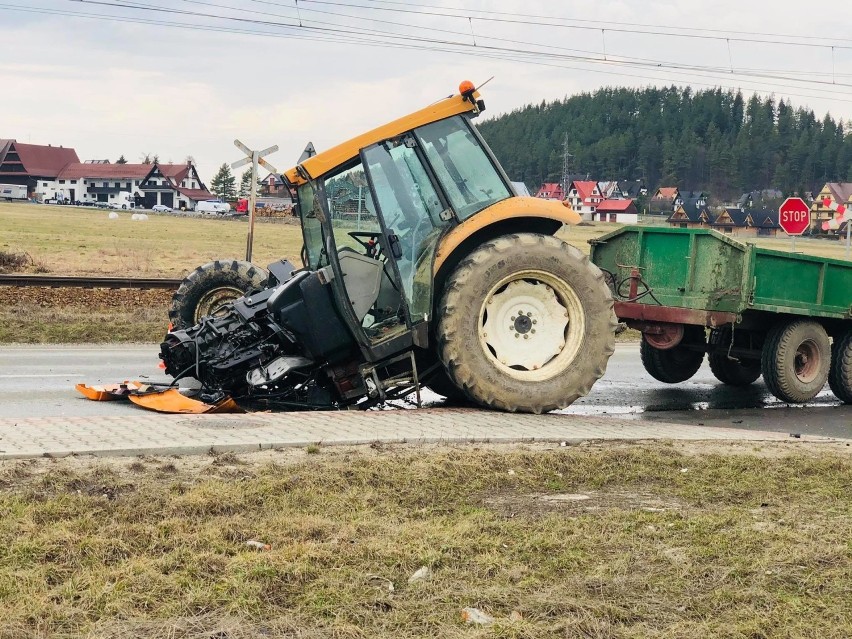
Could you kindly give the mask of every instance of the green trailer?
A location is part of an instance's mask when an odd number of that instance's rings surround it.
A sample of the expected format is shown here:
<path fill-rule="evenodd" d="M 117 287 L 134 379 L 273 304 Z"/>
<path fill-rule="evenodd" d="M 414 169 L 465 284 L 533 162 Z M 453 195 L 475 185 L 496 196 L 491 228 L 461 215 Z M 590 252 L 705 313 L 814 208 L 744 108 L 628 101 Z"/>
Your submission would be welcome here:
<path fill-rule="evenodd" d="M 620 320 L 642 332 L 641 357 L 646 370 L 659 381 L 676 384 L 695 375 L 707 354 L 712 372 L 723 383 L 738 386 L 750 385 L 762 375 L 770 391 L 782 401 L 799 403 L 811 400 L 828 382 L 835 395 L 845 403 L 852 403 L 852 262 L 766 249 L 734 240 L 713 230 L 628 226 L 591 241 L 591 259 L 606 275 L 616 301 L 615 310 Z"/>

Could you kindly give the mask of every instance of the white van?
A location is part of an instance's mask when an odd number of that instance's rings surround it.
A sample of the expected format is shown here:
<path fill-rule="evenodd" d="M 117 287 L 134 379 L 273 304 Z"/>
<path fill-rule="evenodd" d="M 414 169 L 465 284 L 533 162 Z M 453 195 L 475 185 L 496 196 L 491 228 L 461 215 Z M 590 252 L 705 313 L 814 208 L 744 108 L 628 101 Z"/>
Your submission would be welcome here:
<path fill-rule="evenodd" d="M 229 204 L 218 200 L 208 200 L 199 202 L 198 202 L 195 208 L 196 212 L 207 214 L 216 214 L 223 215 L 228 213 L 232 210 Z"/>
<path fill-rule="evenodd" d="M 122 210 L 135 209 L 135 201 L 130 192 L 122 191 L 117 194 L 117 201 L 109 203 L 109 207 L 112 209 L 120 209 Z"/>

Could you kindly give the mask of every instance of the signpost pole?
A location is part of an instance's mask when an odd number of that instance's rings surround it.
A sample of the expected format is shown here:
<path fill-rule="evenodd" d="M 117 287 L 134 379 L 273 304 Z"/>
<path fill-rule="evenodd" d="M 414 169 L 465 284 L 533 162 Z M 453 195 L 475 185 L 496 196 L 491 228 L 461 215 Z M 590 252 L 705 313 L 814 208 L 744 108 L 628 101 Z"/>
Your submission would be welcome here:
<path fill-rule="evenodd" d="M 248 216 L 249 227 L 247 235 L 246 254 L 246 261 L 251 261 L 253 249 L 253 240 L 255 216 L 255 212 L 257 197 L 257 182 L 258 166 L 262 165 L 271 173 L 278 173 L 277 169 L 264 159 L 265 156 L 278 151 L 278 146 L 276 145 L 260 151 L 250 149 L 244 144 L 238 140 L 234 141 L 235 146 L 246 154 L 244 158 L 230 165 L 232 169 L 236 169 L 251 164 L 251 183 L 249 193 L 248 212 Z"/>
<path fill-rule="evenodd" d="M 246 261 L 251 262 L 252 257 L 255 216 L 257 189 L 258 155 L 258 151 L 252 151 L 251 185 L 249 193 L 249 227 L 247 239 L 246 254 Z"/>
<path fill-rule="evenodd" d="M 852 235 L 850 235 L 852 232 L 852 220 L 847 220 L 846 225 L 846 244 L 845 259 L 850 260 L 850 240 L 852 240 Z"/>

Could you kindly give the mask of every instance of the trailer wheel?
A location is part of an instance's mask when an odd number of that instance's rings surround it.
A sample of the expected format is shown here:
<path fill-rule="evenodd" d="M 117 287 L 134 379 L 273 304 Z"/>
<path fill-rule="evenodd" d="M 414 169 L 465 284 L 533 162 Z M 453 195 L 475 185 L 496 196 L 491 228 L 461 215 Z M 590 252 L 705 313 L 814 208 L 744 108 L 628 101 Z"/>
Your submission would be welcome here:
<path fill-rule="evenodd" d="M 852 331 L 848 331 L 835 339 L 832 347 L 832 358 L 829 376 L 829 386 L 836 397 L 846 404 L 852 404 Z"/>
<path fill-rule="evenodd" d="M 776 325 L 769 332 L 762 352 L 762 370 L 765 383 L 774 396 L 783 401 L 791 403 L 804 403 L 816 396 L 824 386 L 828 379 L 831 356 L 831 350 L 828 336 L 824 328 L 815 321 L 796 320 Z"/>
<path fill-rule="evenodd" d="M 761 376 L 761 364 L 759 360 L 753 360 L 739 361 L 730 359 L 726 354 L 732 338 L 732 331 L 730 327 L 726 326 L 710 330 L 709 343 L 712 347 L 708 356 L 708 362 L 712 372 L 719 381 L 727 385 L 743 387 L 751 384 Z"/>
<path fill-rule="evenodd" d="M 664 350 L 656 348 L 649 343 L 643 335 L 640 345 L 640 354 L 642 363 L 646 371 L 653 377 L 659 381 L 671 384 L 682 382 L 687 380 L 694 376 L 700 368 L 704 358 L 705 333 L 702 326 L 686 325 L 681 343 L 674 347 Z"/>
<path fill-rule="evenodd" d="M 217 260 L 196 268 L 192 273 L 185 278 L 173 297 L 169 311 L 169 318 L 173 330 L 183 329 L 196 325 L 202 317 L 215 314 L 223 305 L 240 297 L 252 290 L 262 288 L 267 279 L 266 271 L 247 262 L 238 260 L 226 261 Z"/>
<path fill-rule="evenodd" d="M 541 413 L 567 406 L 590 390 L 595 381 L 604 374 L 607 362 L 614 349 L 616 321 L 612 297 L 601 272 L 577 249 L 551 236 L 523 233 L 499 237 L 484 244 L 462 260 L 447 280 L 439 310 L 440 319 L 436 332 L 439 354 L 453 383 L 471 399 L 487 407 L 514 412 Z"/>

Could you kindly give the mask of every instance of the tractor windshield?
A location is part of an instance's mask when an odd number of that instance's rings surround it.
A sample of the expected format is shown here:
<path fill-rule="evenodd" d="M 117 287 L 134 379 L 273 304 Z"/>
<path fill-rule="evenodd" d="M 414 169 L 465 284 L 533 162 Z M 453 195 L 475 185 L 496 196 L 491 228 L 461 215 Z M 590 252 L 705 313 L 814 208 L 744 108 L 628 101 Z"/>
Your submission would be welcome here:
<path fill-rule="evenodd" d="M 458 218 L 463 220 L 491 205 L 511 196 L 509 188 L 491 158 L 472 131 L 466 118 L 458 115 L 418 128 L 415 132 Z"/>

